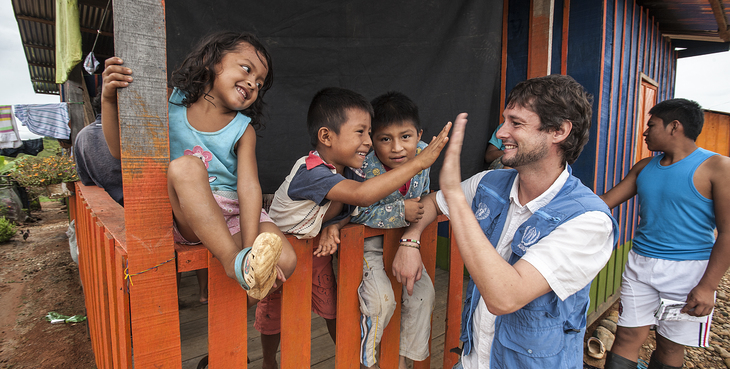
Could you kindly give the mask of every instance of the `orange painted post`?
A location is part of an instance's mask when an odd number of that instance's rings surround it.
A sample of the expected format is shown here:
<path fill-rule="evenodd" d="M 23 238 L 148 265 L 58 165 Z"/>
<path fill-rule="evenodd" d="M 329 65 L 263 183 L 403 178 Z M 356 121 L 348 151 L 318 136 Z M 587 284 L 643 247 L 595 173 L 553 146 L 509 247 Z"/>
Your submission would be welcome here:
<path fill-rule="evenodd" d="M 115 0 L 113 12 L 115 52 L 138 77 L 133 84 L 117 92 L 121 139 L 122 174 L 124 185 L 126 244 L 128 266 L 131 282 L 129 287 L 131 324 L 133 328 L 134 366 L 140 368 L 182 368 L 174 245 L 172 238 L 172 214 L 167 191 L 166 172 L 169 161 L 167 91 L 165 5 L 164 1 L 144 0 Z"/>
<path fill-rule="evenodd" d="M 116 308 L 119 302 L 116 290 L 119 287 L 115 278 L 115 273 L 120 271 L 116 267 L 115 263 L 116 259 L 115 245 L 114 241 L 106 231 L 104 227 L 100 246 L 105 249 L 106 255 L 106 261 L 108 290 L 107 289 L 109 305 L 107 309 L 109 314 L 110 336 L 112 363 L 114 368 L 119 368 L 122 353 L 119 341 L 119 336 L 115 333 L 120 330 L 119 324 L 119 320 L 117 316 L 118 312 Z"/>
<path fill-rule="evenodd" d="M 437 234 L 438 222 L 436 221 L 430 224 L 424 231 L 421 236 L 421 255 L 422 261 L 431 280 L 435 287 L 436 248 L 437 246 Z M 431 365 L 431 356 L 422 361 L 418 362 L 414 362 L 413 369 L 428 369 Z M 433 338 L 433 313 L 430 322 L 432 329 L 430 338 Z M 434 349 L 431 344 L 432 340 L 429 340 L 429 351 L 432 355 Z M 442 348 L 436 348 L 439 350 Z"/>
<path fill-rule="evenodd" d="M 359 354 L 360 330 L 358 326 L 359 316 L 359 302 L 357 292 L 358 287 L 362 279 L 363 248 L 364 236 L 364 226 L 348 225 L 343 227 L 340 234 L 341 246 L 339 250 L 337 312 L 337 332 L 335 366 L 338 369 L 359 369 Z"/>
<path fill-rule="evenodd" d="M 112 368 L 111 350 L 112 352 L 109 322 L 109 314 L 108 293 L 106 261 L 107 256 L 102 242 L 103 232 L 103 226 L 94 215 L 92 224 L 93 236 L 93 244 L 96 245 L 95 250 L 95 254 L 96 258 L 95 263 L 97 267 L 96 273 L 96 277 L 99 282 L 98 287 L 98 320 L 99 330 L 101 334 L 102 356 L 103 368 Z"/>
<path fill-rule="evenodd" d="M 247 295 L 237 282 L 227 276 L 221 263 L 208 251 L 208 284 L 209 288 L 208 321 L 208 337 L 209 369 L 245 368 L 247 364 Z"/>
<path fill-rule="evenodd" d="M 554 0 L 531 0 L 531 8 L 529 29 L 527 79 L 544 76 L 550 74 L 551 69 L 552 37 Z"/>
<path fill-rule="evenodd" d="M 121 353 L 120 358 L 119 368 L 132 368 L 132 362 L 131 325 L 129 306 L 129 295 L 127 286 L 122 272 L 126 263 L 126 251 L 118 246 L 115 249 L 115 265 L 118 271 L 115 275 L 115 279 L 118 287 L 116 291 L 117 298 L 116 315 L 118 322 L 119 330 L 116 334 L 118 338 L 119 349 Z"/>
<path fill-rule="evenodd" d="M 311 309 L 312 277 L 313 245 L 318 243 L 319 238 L 300 240 L 293 236 L 287 237 L 297 256 L 297 263 L 295 271 L 285 283 L 282 290 L 281 339 L 281 369 L 297 369 L 311 366 Z"/>
<path fill-rule="evenodd" d="M 396 253 L 399 247 L 399 241 L 404 231 L 403 229 L 394 229 L 380 230 L 371 229 L 367 230 L 383 234 L 383 251 L 384 267 L 392 286 L 396 303 L 396 308 L 389 324 L 385 327 L 380 347 L 380 368 L 398 368 L 400 338 L 402 298 L 403 288 L 402 284 L 398 282 L 392 272 L 392 264 Z"/>
<path fill-rule="evenodd" d="M 449 261 L 449 279 L 446 326 L 444 349 L 444 368 L 451 368 L 459 359 L 458 355 L 449 352 L 452 348 L 459 347 L 460 341 L 459 342 L 463 294 L 463 286 L 464 274 L 463 276 L 464 265 L 456 242 L 452 233 L 451 227 L 449 227 L 450 244 Z"/>

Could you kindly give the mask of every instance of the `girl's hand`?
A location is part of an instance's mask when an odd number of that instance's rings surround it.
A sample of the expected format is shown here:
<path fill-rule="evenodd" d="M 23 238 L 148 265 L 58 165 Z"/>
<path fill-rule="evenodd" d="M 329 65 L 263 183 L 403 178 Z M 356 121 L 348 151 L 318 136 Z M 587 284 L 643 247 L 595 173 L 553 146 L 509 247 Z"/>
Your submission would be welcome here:
<path fill-rule="evenodd" d="M 317 248 L 314 252 L 314 256 L 318 257 L 330 255 L 335 253 L 337 249 L 340 242 L 340 229 L 339 224 L 333 224 L 322 229 L 320 235 L 320 240 L 319 244 Z"/>
<path fill-rule="evenodd" d="M 123 62 L 119 57 L 110 57 L 105 62 L 105 68 L 102 74 L 103 79 L 102 92 L 102 99 L 111 102 L 116 102 L 117 97 L 116 92 L 117 89 L 127 87 L 134 79 L 131 77 L 132 69 L 122 66 Z"/>
<path fill-rule="evenodd" d="M 441 131 L 438 136 L 433 137 L 432 141 L 429 144 L 421 153 L 414 158 L 414 160 L 421 164 L 421 169 L 426 169 L 430 167 L 436 160 L 439 156 L 441 151 L 449 140 L 448 134 L 452 124 L 451 122 L 448 122 Z"/>
<path fill-rule="evenodd" d="M 424 213 L 423 206 L 420 202 L 420 197 L 416 198 L 408 199 L 404 200 L 405 210 L 405 220 L 411 223 L 416 223 L 422 218 Z"/>

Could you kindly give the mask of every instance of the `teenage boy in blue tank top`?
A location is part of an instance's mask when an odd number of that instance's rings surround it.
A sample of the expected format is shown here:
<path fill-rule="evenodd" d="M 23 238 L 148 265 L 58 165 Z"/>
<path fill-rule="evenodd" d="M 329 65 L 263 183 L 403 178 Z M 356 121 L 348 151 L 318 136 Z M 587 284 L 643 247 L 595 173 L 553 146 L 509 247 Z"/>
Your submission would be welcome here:
<path fill-rule="evenodd" d="M 481 172 L 461 183 L 460 155 L 466 124 L 466 113 L 457 116 L 440 175 L 440 191 L 423 197 L 424 217 L 405 231 L 403 239 L 418 239 L 423 229 L 440 213 L 448 214 L 459 249 L 470 275 L 462 317 L 462 334 L 463 350 L 460 362 L 453 368 L 582 368 L 583 343 L 591 282 L 609 259 L 614 243 L 615 224 L 605 203 L 571 174 L 570 166 L 577 158 L 588 139 L 591 116 L 591 97 L 580 84 L 568 76 L 552 75 L 521 82 L 511 91 L 503 115 L 506 120 L 496 135 L 505 146 L 502 164 L 514 168 Z M 410 285 L 421 265 L 417 250 L 411 247 L 399 247 L 393 265 L 393 273 L 402 284 Z"/>
<path fill-rule="evenodd" d="M 683 366 L 684 346 L 705 347 L 709 346 L 709 335 L 716 290 L 722 277 L 730 264 L 730 165 L 730 159 L 696 146 L 695 141 L 702 129 L 704 118 L 703 110 L 696 102 L 684 99 L 671 99 L 659 103 L 649 111 L 650 117 L 643 135 L 650 150 L 664 153 L 638 161 L 621 182 L 601 197 L 611 209 L 638 194 L 640 220 L 627 261 L 622 283 L 618 327 L 614 344 L 607 357 L 605 368 L 636 368 L 640 348 L 648 336 L 651 325 L 656 325 L 656 349 L 651 356 L 649 368 L 679 368 Z M 705 317 L 700 321 L 674 320 L 657 320 L 654 316 L 662 298 L 686 302 L 681 312 L 697 317 Z"/>

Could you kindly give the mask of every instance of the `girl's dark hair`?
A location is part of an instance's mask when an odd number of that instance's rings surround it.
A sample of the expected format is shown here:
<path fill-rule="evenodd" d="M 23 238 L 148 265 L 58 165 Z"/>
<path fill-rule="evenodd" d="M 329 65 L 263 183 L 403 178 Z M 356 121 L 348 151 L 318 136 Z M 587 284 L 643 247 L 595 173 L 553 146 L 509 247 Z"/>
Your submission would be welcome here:
<path fill-rule="evenodd" d="M 240 112 L 251 118 L 251 125 L 256 129 L 263 127 L 262 121 L 264 106 L 263 98 L 267 90 L 272 87 L 274 75 L 271 57 L 265 47 L 253 34 L 245 32 L 241 33 L 237 32 L 224 31 L 211 34 L 202 39 L 188 55 L 179 68 L 173 72 L 170 82 L 170 87 L 176 87 L 186 92 L 187 95 L 182 102 L 183 106 L 188 107 L 201 98 L 208 98 L 207 92 L 213 85 L 216 77 L 215 68 L 222 60 L 223 56 L 238 49 L 242 43 L 250 44 L 257 52 L 259 56 L 269 69 L 263 84 L 258 93 L 258 97 L 251 106 Z"/>

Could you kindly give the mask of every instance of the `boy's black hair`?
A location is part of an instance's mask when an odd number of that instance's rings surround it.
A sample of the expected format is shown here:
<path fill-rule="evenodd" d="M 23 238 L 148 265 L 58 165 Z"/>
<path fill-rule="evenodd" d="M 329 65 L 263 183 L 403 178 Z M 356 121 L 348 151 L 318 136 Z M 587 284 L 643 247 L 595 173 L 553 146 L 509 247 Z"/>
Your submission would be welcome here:
<path fill-rule="evenodd" d="M 394 91 L 390 91 L 373 99 L 371 103 L 373 107 L 374 114 L 371 123 L 371 129 L 372 133 L 394 124 L 398 124 L 409 121 L 415 126 L 418 133 L 421 129 L 418 107 L 412 100 L 402 93 Z"/>
<path fill-rule="evenodd" d="M 351 90 L 335 87 L 329 87 L 321 90 L 315 94 L 309 108 L 307 118 L 307 125 L 312 147 L 316 148 L 319 141 L 318 136 L 318 132 L 320 128 L 325 127 L 337 134 L 340 132 L 340 128 L 348 119 L 348 110 L 353 109 L 358 109 L 368 113 L 372 120 L 373 114 L 373 107 L 365 97 Z"/>
<path fill-rule="evenodd" d="M 506 107 L 510 108 L 517 107 L 523 107 L 537 114 L 540 119 L 540 130 L 551 132 L 558 130 L 566 120 L 572 122 L 572 128 L 570 134 L 560 145 L 562 151 L 563 159 L 569 164 L 573 164 L 580 154 L 589 137 L 592 113 L 592 95 L 587 92 L 584 87 L 569 76 L 563 75 L 549 75 L 520 82 L 513 88 L 507 98 Z"/>
<path fill-rule="evenodd" d="M 170 87 L 176 87 L 186 92 L 187 95 L 182 102 L 183 106 L 188 107 L 201 98 L 207 98 L 207 91 L 213 86 L 216 76 L 216 68 L 226 54 L 235 51 L 244 43 L 251 45 L 257 52 L 260 59 L 268 68 L 268 72 L 263 84 L 258 93 L 258 97 L 251 106 L 241 112 L 251 119 L 251 125 L 256 129 L 263 126 L 262 121 L 263 111 L 265 104 L 263 100 L 266 91 L 270 89 L 273 83 L 274 73 L 271 57 L 263 44 L 252 33 L 223 31 L 210 34 L 201 40 L 185 59 L 180 67 L 173 72 L 170 82 Z"/>
<path fill-rule="evenodd" d="M 666 100 L 659 103 L 650 109 L 649 114 L 662 119 L 664 127 L 675 120 L 679 121 L 683 126 L 685 136 L 695 141 L 701 132 L 704 124 L 704 113 L 700 105 L 694 101 L 682 98 L 677 98 Z"/>

